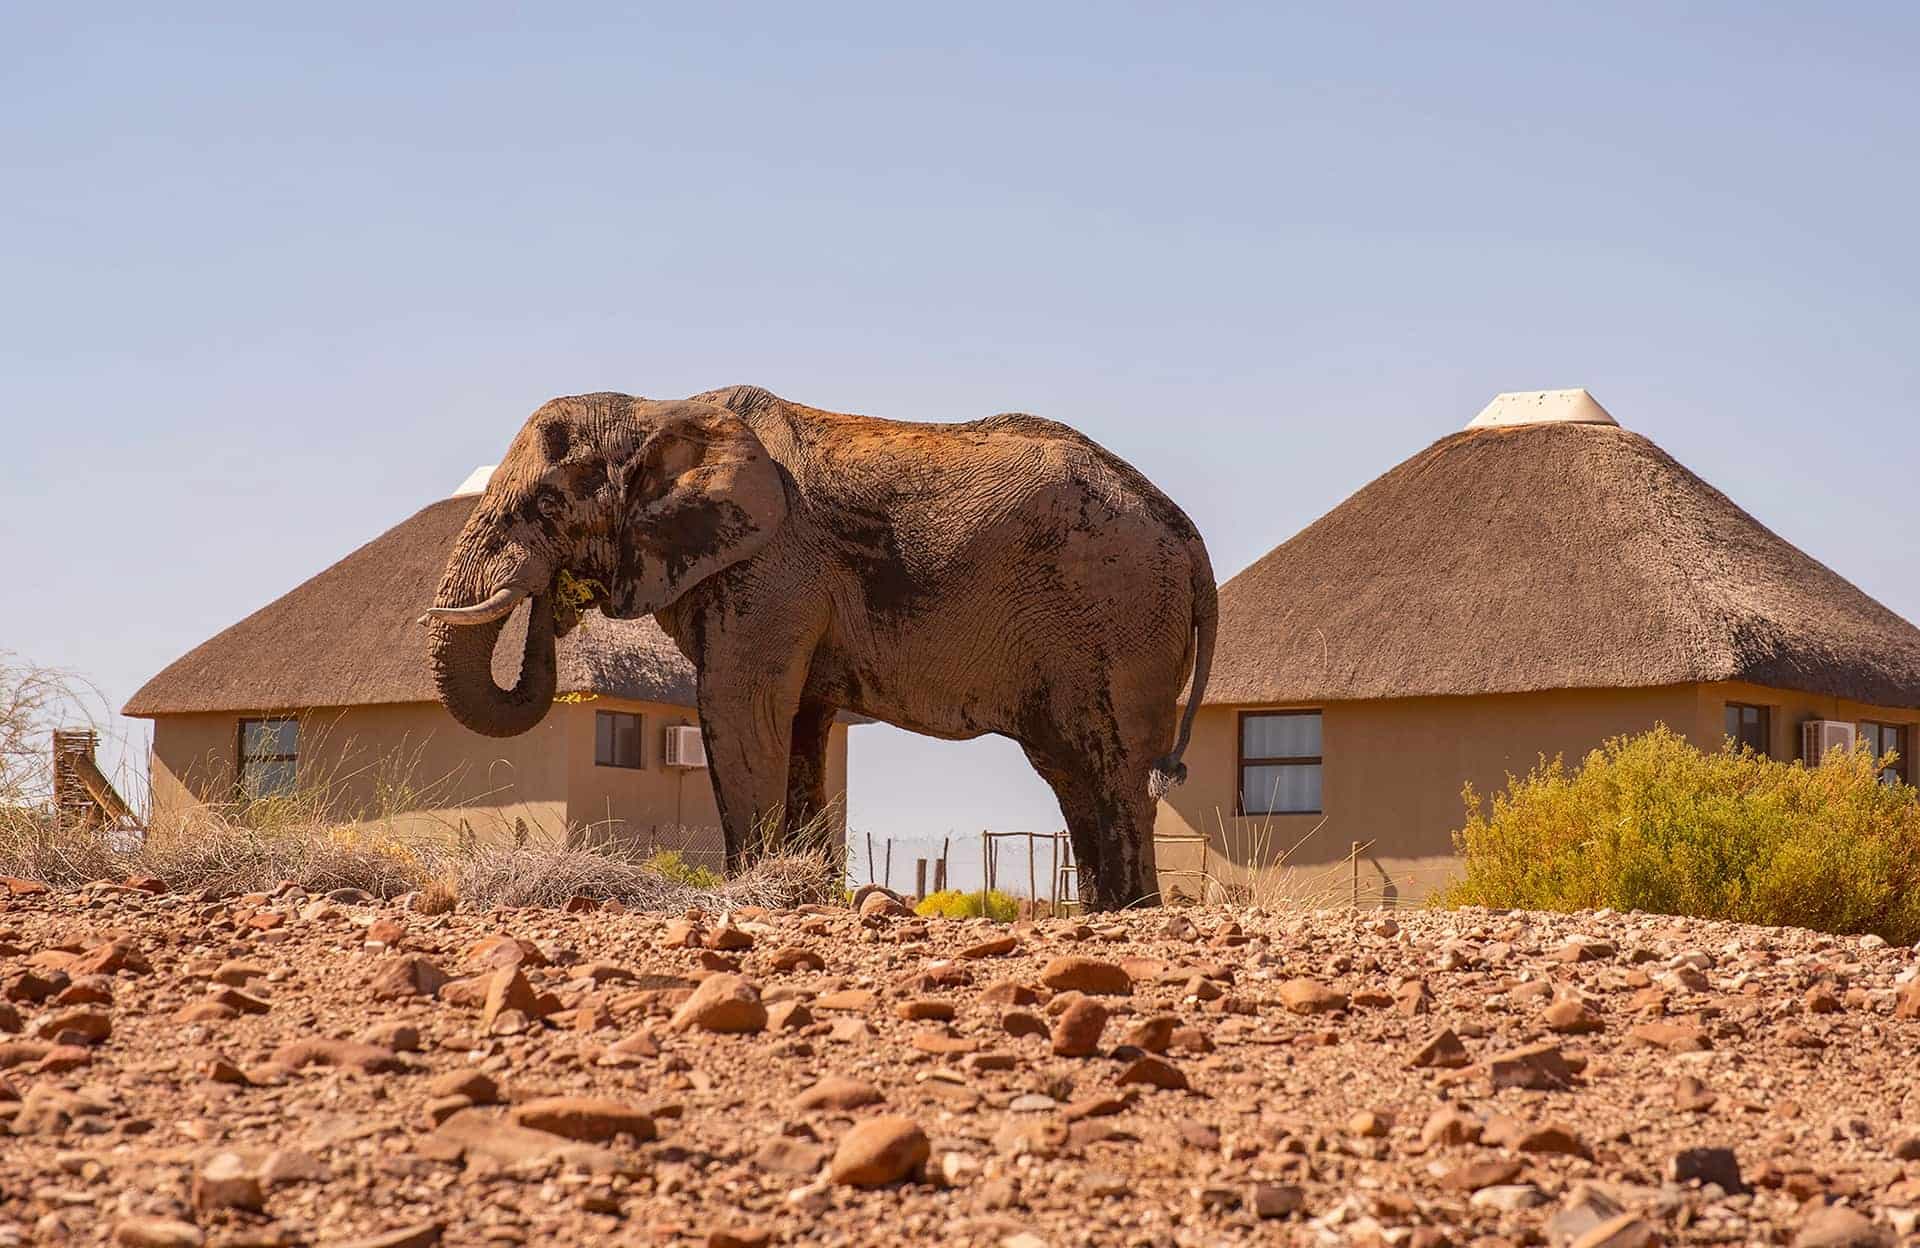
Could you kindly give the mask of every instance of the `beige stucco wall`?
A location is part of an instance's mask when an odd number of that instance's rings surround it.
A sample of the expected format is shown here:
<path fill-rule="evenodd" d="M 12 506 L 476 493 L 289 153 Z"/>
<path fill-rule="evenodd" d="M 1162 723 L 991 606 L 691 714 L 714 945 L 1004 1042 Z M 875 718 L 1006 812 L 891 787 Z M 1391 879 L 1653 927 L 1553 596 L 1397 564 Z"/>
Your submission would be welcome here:
<path fill-rule="evenodd" d="M 1920 710 L 1887 708 L 1824 696 L 1734 682 L 1724 682 L 1697 686 L 1700 699 L 1700 738 L 1716 742 L 1723 731 L 1723 710 L 1728 701 L 1767 706 L 1772 710 L 1770 756 L 1779 759 L 1794 759 L 1800 756 L 1801 723 L 1809 719 L 1828 719 L 1855 722 L 1866 720 L 1893 724 L 1920 725 Z M 1911 758 L 1902 760 L 1905 776 L 1911 782 L 1920 777 L 1920 770 Z M 1909 738 L 1920 737 L 1920 728 L 1909 727 Z"/>
<path fill-rule="evenodd" d="M 690 708 L 601 697 L 576 706 L 557 708 L 568 712 L 567 789 L 569 822 L 589 836 L 678 849 L 692 862 L 718 869 L 724 860 L 717 805 L 707 770 L 668 767 L 664 762 L 665 730 L 669 725 L 697 726 L 698 718 Z M 642 716 L 642 769 L 600 767 L 594 764 L 595 710 L 635 712 Z M 846 725 L 833 726 L 828 751 L 828 793 L 840 800 L 843 826 L 847 757 Z"/>
<path fill-rule="evenodd" d="M 1749 685 L 1719 684 L 1448 698 L 1401 699 L 1320 704 L 1323 717 L 1323 814 L 1236 817 L 1236 729 L 1240 710 L 1297 709 L 1286 707 L 1207 707 L 1197 715 L 1187 761 L 1190 779 L 1161 803 L 1156 829 L 1163 889 L 1202 892 L 1196 872 L 1243 883 L 1247 863 L 1270 864 L 1283 853 L 1290 870 L 1267 876 L 1277 891 L 1305 899 L 1348 900 L 1356 876 L 1348 861 L 1355 841 L 1366 845 L 1357 875 L 1362 899 L 1411 901 L 1427 894 L 1456 868 L 1450 834 L 1463 823 L 1462 787 L 1470 781 L 1484 797 L 1504 787 L 1507 775 L 1526 773 L 1541 756 L 1563 755 L 1571 765 L 1608 737 L 1666 724 L 1709 749 L 1721 744 L 1724 703 L 1733 700 L 1773 706 L 1773 757 L 1797 758 L 1800 721 L 1814 717 L 1916 724 L 1920 712 L 1890 710 Z M 1206 847 L 1169 840 L 1204 835 Z"/>
<path fill-rule="evenodd" d="M 567 817 L 565 784 L 566 716 L 555 714 L 523 736 L 496 740 L 460 728 L 437 704 L 399 704 L 306 710 L 300 713 L 299 782 L 308 792 L 324 792 L 328 816 L 343 821 L 385 820 L 405 834 L 459 833 L 463 823 L 480 839 L 511 837 L 517 820 L 533 831 L 564 835 Z M 251 712 L 156 716 L 151 761 L 151 797 L 156 823 L 197 805 L 229 803 L 234 795 L 239 719 L 258 716 Z"/>
<path fill-rule="evenodd" d="M 459 835 L 464 828 L 481 840 L 510 840 L 522 822 L 532 836 L 562 841 L 571 833 L 622 838 L 681 849 L 697 862 L 720 862 L 717 808 L 707 771 L 666 767 L 662 757 L 665 726 L 698 723 L 689 708 L 611 698 L 557 705 L 540 725 L 518 738 L 483 738 L 456 724 L 439 705 L 420 703 L 301 711 L 299 774 L 303 787 L 324 792 L 330 817 L 344 821 L 382 821 L 403 834 Z M 156 716 L 150 765 L 152 812 L 157 827 L 195 806 L 230 802 L 234 792 L 239 720 L 255 712 Z M 643 715 L 643 769 L 597 767 L 594 763 L 595 711 L 620 710 Z M 846 726 L 833 729 L 829 754 L 830 793 L 844 794 L 846 785 Z"/>

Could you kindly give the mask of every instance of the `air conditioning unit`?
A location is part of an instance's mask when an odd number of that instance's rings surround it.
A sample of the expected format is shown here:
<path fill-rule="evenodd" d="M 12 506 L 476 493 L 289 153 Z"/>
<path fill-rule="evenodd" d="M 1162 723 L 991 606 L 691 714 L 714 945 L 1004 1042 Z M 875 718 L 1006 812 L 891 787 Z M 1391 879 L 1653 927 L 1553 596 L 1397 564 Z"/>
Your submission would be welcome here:
<path fill-rule="evenodd" d="M 1809 766 L 1818 766 L 1830 751 L 1854 749 L 1858 728 L 1852 722 L 1815 719 L 1802 722 L 1802 757 Z"/>
<path fill-rule="evenodd" d="M 706 768 L 707 762 L 701 730 L 697 727 L 685 726 L 668 726 L 665 731 L 664 762 L 669 766 L 688 768 Z"/>

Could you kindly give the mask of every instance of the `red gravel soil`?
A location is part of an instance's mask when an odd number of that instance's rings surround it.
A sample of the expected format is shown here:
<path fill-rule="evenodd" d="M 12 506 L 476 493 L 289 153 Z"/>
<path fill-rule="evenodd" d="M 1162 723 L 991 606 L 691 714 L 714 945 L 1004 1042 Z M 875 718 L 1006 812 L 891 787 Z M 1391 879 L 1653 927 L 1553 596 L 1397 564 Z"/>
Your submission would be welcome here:
<path fill-rule="evenodd" d="M 1913 1239 L 1920 1208 L 1920 959 L 1872 939 L 1611 913 L 1155 911 L 1014 925 L 914 918 L 884 895 L 850 909 L 677 915 L 520 910 L 423 916 L 352 893 L 207 899 L 148 880 L 60 894 L 0 881 L 0 1245 L 952 1244 L 957 1245 L 1441 1244 L 1888 1243 Z"/>

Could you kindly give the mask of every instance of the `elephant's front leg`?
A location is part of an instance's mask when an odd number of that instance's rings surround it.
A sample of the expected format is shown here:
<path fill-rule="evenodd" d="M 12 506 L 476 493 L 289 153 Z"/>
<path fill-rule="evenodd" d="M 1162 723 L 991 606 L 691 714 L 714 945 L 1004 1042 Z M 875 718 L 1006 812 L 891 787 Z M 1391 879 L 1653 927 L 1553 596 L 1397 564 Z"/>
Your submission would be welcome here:
<path fill-rule="evenodd" d="M 709 663 L 700 673 L 698 694 L 704 743 L 722 825 L 729 876 L 744 869 L 766 844 L 779 840 L 784 817 L 795 716 L 801 698 L 798 679 L 758 687 L 725 664 Z"/>
<path fill-rule="evenodd" d="M 828 791 L 827 761 L 836 707 L 806 700 L 801 705 L 793 721 L 785 805 L 783 840 L 790 847 L 807 824 L 826 813 L 832 798 Z"/>

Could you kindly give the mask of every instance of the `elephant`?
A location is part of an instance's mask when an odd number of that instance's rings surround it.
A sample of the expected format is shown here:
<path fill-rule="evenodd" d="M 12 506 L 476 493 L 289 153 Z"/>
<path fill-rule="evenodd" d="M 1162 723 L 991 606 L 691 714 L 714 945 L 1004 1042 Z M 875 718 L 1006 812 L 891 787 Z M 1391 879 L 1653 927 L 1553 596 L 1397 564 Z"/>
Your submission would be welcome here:
<path fill-rule="evenodd" d="M 831 724 L 844 711 L 943 739 L 1010 736 L 1058 797 L 1077 862 L 1081 902 L 1098 911 L 1148 902 L 1157 896 L 1152 830 L 1158 797 L 1185 778 L 1184 753 L 1209 674 L 1218 617 L 1215 577 L 1202 538 L 1184 512 L 1130 465 L 1068 426 L 1019 412 L 958 424 L 900 422 L 804 407 L 749 385 L 660 402 L 611 392 L 556 398 L 534 411 L 511 445 L 455 543 L 425 623 L 439 697 L 458 722 L 486 736 L 513 736 L 538 724 L 555 696 L 555 641 L 589 608 L 623 620 L 651 613 L 696 668 L 699 719 L 723 828 L 729 874 L 746 866 L 756 832 L 778 839 L 827 806 L 824 757 Z M 505 689 L 492 676 L 492 653 L 509 613 L 531 598 L 519 680 Z"/>

